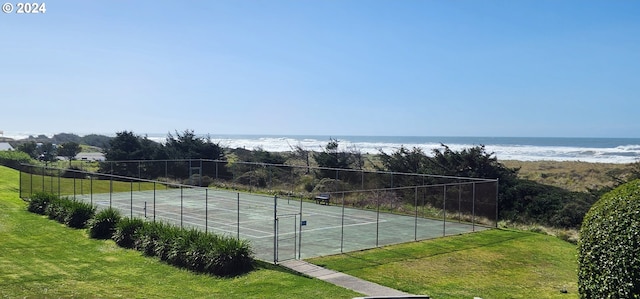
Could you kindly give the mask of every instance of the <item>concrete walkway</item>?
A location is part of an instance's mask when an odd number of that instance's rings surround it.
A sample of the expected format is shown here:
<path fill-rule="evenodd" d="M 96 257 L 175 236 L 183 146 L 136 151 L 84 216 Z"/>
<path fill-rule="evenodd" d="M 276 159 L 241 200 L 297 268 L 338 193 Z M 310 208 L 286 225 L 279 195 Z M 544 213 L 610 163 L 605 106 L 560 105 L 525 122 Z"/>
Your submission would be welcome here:
<path fill-rule="evenodd" d="M 430 298 L 427 296 L 416 296 L 361 279 L 342 273 L 320 267 L 301 260 L 290 260 L 279 263 L 280 265 L 302 274 L 325 281 L 354 291 L 369 296 L 383 298 Z"/>

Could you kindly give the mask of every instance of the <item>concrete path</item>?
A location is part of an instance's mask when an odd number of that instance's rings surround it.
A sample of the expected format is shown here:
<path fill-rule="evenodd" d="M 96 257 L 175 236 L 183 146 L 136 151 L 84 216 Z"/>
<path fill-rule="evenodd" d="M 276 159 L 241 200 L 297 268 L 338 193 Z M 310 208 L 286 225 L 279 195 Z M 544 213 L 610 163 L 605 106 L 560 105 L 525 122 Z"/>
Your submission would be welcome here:
<path fill-rule="evenodd" d="M 369 296 L 381 298 L 430 298 L 427 296 L 416 296 L 377 284 L 367 281 L 342 273 L 320 267 L 301 260 L 290 260 L 279 263 L 280 265 L 302 274 L 328 282 L 357 292 Z"/>

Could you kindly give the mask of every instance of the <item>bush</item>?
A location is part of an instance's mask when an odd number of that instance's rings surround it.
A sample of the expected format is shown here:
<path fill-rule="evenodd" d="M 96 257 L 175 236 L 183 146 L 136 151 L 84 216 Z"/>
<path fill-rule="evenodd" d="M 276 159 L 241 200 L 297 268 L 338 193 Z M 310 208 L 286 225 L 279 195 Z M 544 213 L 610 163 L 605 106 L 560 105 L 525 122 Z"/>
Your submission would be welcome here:
<path fill-rule="evenodd" d="M 135 248 L 148 256 L 155 256 L 171 265 L 188 269 L 193 271 L 221 276 L 226 276 L 240 274 L 252 269 L 253 265 L 252 251 L 247 241 L 236 239 L 232 237 L 223 237 L 194 229 L 185 229 L 163 222 L 144 222 L 135 233 Z"/>
<path fill-rule="evenodd" d="M 91 238 L 100 239 L 111 239 L 114 234 L 116 226 L 122 217 L 118 210 L 110 207 L 97 213 L 95 217 L 89 222 L 89 234 Z"/>
<path fill-rule="evenodd" d="M 582 298 L 640 298 L 640 248 L 639 244 L 640 226 L 640 179 L 625 184 L 605 194 L 592 207 L 584 218 L 578 244 L 578 287 Z"/>
<path fill-rule="evenodd" d="M 28 211 L 39 214 L 44 215 L 49 204 L 51 202 L 57 199 L 58 197 L 51 193 L 41 192 L 37 192 L 32 195 L 29 201 L 27 208 Z"/>
<path fill-rule="evenodd" d="M 45 214 L 47 215 L 49 219 L 55 220 L 64 224 L 67 213 L 68 208 L 69 210 L 70 200 L 67 198 L 63 198 L 55 197 L 50 201 L 45 210 Z"/>
<path fill-rule="evenodd" d="M 117 223 L 113 237 L 113 240 L 120 246 L 126 248 L 134 248 L 136 240 L 136 234 L 139 229 L 142 228 L 145 222 L 141 219 L 135 218 L 123 218 Z"/>
<path fill-rule="evenodd" d="M 0 165 L 15 169 L 20 169 L 21 164 L 29 164 L 34 161 L 28 154 L 21 151 L 0 151 Z"/>
<path fill-rule="evenodd" d="M 70 227 L 75 228 L 85 228 L 90 220 L 94 217 L 96 209 L 94 205 L 80 201 L 74 200 L 70 200 L 67 205 L 66 214 L 64 219 L 64 223 Z"/>
<path fill-rule="evenodd" d="M 216 245 L 215 243 L 215 253 L 213 259 L 210 259 L 210 264 L 207 265 L 207 272 L 221 276 L 227 276 L 240 274 L 250 270 L 253 266 L 252 251 L 249 242 L 245 240 L 241 240 L 228 236 L 219 237 Z"/>

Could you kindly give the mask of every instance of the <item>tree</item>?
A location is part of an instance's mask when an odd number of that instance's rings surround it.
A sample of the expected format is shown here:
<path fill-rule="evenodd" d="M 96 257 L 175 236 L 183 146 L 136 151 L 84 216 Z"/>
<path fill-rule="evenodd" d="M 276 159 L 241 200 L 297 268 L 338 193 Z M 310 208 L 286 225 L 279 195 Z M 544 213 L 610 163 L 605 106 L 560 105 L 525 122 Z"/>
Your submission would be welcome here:
<path fill-rule="evenodd" d="M 260 147 L 256 147 L 258 148 L 254 148 L 253 153 L 252 151 L 253 157 L 249 161 L 251 162 L 255 162 L 271 164 L 284 164 L 286 161 L 286 159 L 282 154 L 278 153 L 274 153 L 267 151 Z"/>
<path fill-rule="evenodd" d="M 165 147 L 166 155 L 167 159 L 174 159 L 189 160 L 189 161 L 205 159 L 206 160 L 214 160 L 225 161 L 225 156 L 223 148 L 217 143 L 213 143 L 210 137 L 197 137 L 192 130 L 186 130 L 181 134 L 176 131 L 176 138 L 172 134 L 168 134 Z M 213 177 L 227 175 L 226 167 L 224 163 L 220 165 L 216 161 L 216 164 L 207 163 L 211 167 L 203 167 L 201 175 Z M 191 177 L 190 171 L 186 165 L 175 164 L 170 170 L 176 177 Z"/>
<path fill-rule="evenodd" d="M 292 157 L 298 159 L 302 161 L 306 167 L 305 170 L 305 174 L 309 174 L 310 164 L 310 159 L 309 150 L 305 149 L 302 145 L 299 144 L 294 146 L 289 145 L 292 151 Z"/>
<path fill-rule="evenodd" d="M 151 140 L 146 137 L 137 136 L 132 132 L 125 131 L 116 133 L 116 137 L 111 140 L 108 148 L 104 150 L 106 162 L 100 164 L 100 171 L 110 173 L 126 176 L 130 176 L 137 177 L 142 170 L 139 164 L 127 162 L 133 160 L 152 160 L 157 158 L 162 152 L 162 145 Z"/>
<path fill-rule="evenodd" d="M 171 159 L 201 159 L 224 160 L 224 152 L 220 145 L 211 141 L 210 137 L 202 138 L 204 137 L 196 137 L 194 131 L 190 130 L 186 130 L 181 134 L 177 132 L 176 133 L 177 138 L 170 134 L 169 133 L 166 142 L 167 156 Z"/>
<path fill-rule="evenodd" d="M 635 180 L 620 186 L 602 196 L 591 208 L 585 216 L 580 232 L 580 239 L 578 245 L 578 286 L 581 298 L 640 298 L 640 248 L 639 244 L 640 226 L 640 180 Z"/>
<path fill-rule="evenodd" d="M 38 157 L 37 150 L 36 152 L 37 147 L 37 143 L 34 141 L 30 141 L 22 143 L 17 147 L 17 150 L 21 151 L 27 154 L 32 158 L 37 159 Z"/>
<path fill-rule="evenodd" d="M 62 144 L 58 149 L 58 155 L 68 158 L 69 162 L 69 166 L 71 166 L 71 160 L 73 160 L 77 154 L 81 152 L 81 148 L 79 144 L 75 142 L 69 142 Z"/>
<path fill-rule="evenodd" d="M 428 158 L 425 154 L 422 149 L 415 147 L 410 150 L 402 146 L 390 155 L 379 149 L 379 157 L 381 161 L 382 167 L 377 167 L 378 170 L 396 172 L 420 173 L 424 173 Z"/>
<path fill-rule="evenodd" d="M 71 142 L 80 143 L 82 138 L 79 136 L 74 134 L 68 133 L 61 133 L 57 134 L 54 134 L 50 141 L 60 144 Z"/>
<path fill-rule="evenodd" d="M 57 156 L 57 149 L 55 145 L 49 142 L 46 142 L 41 144 L 36 147 L 36 152 L 38 155 L 38 159 L 42 161 L 46 161 L 48 162 L 55 161 Z"/>
<path fill-rule="evenodd" d="M 85 145 L 93 146 L 101 148 L 106 149 L 109 145 L 110 140 L 114 138 L 102 135 L 92 134 L 90 134 L 83 137 L 82 138 L 82 143 L 87 144 Z"/>
<path fill-rule="evenodd" d="M 325 147 L 323 152 L 313 154 L 313 158 L 320 167 L 325 168 L 332 168 L 330 169 L 324 169 L 320 171 L 322 176 L 328 178 L 335 178 L 336 174 L 335 175 L 336 171 L 331 169 L 349 169 L 351 162 L 350 155 L 348 152 L 340 151 L 339 148 L 339 143 L 337 139 L 330 138 L 330 140 Z"/>

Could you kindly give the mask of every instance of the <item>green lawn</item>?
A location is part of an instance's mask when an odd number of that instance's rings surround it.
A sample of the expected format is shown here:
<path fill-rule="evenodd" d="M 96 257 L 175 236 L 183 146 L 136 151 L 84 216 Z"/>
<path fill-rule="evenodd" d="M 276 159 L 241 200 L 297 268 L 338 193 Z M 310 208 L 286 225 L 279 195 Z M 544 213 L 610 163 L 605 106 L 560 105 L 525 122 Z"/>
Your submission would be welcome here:
<path fill-rule="evenodd" d="M 167 265 L 155 259 L 142 256 L 138 251 L 121 249 L 114 242 L 89 239 L 85 230 L 74 230 L 41 216 L 27 212 L 26 205 L 18 196 L 19 172 L 0 166 L 0 298 L 56 298 L 60 297 L 93 298 L 245 298 L 351 298 L 360 294 L 320 281 L 293 274 L 275 266 L 260 263 L 256 270 L 240 277 L 222 278 L 196 274 Z"/>
<path fill-rule="evenodd" d="M 313 259 L 310 262 L 413 294 L 425 294 L 437 299 L 452 298 L 471 298 L 475 296 L 485 298 L 578 298 L 577 289 L 577 277 L 576 246 L 554 237 L 530 232 L 494 229 L 477 233 L 393 246 L 371 250 Z M 565 288 L 567 293 L 560 292 Z"/>

